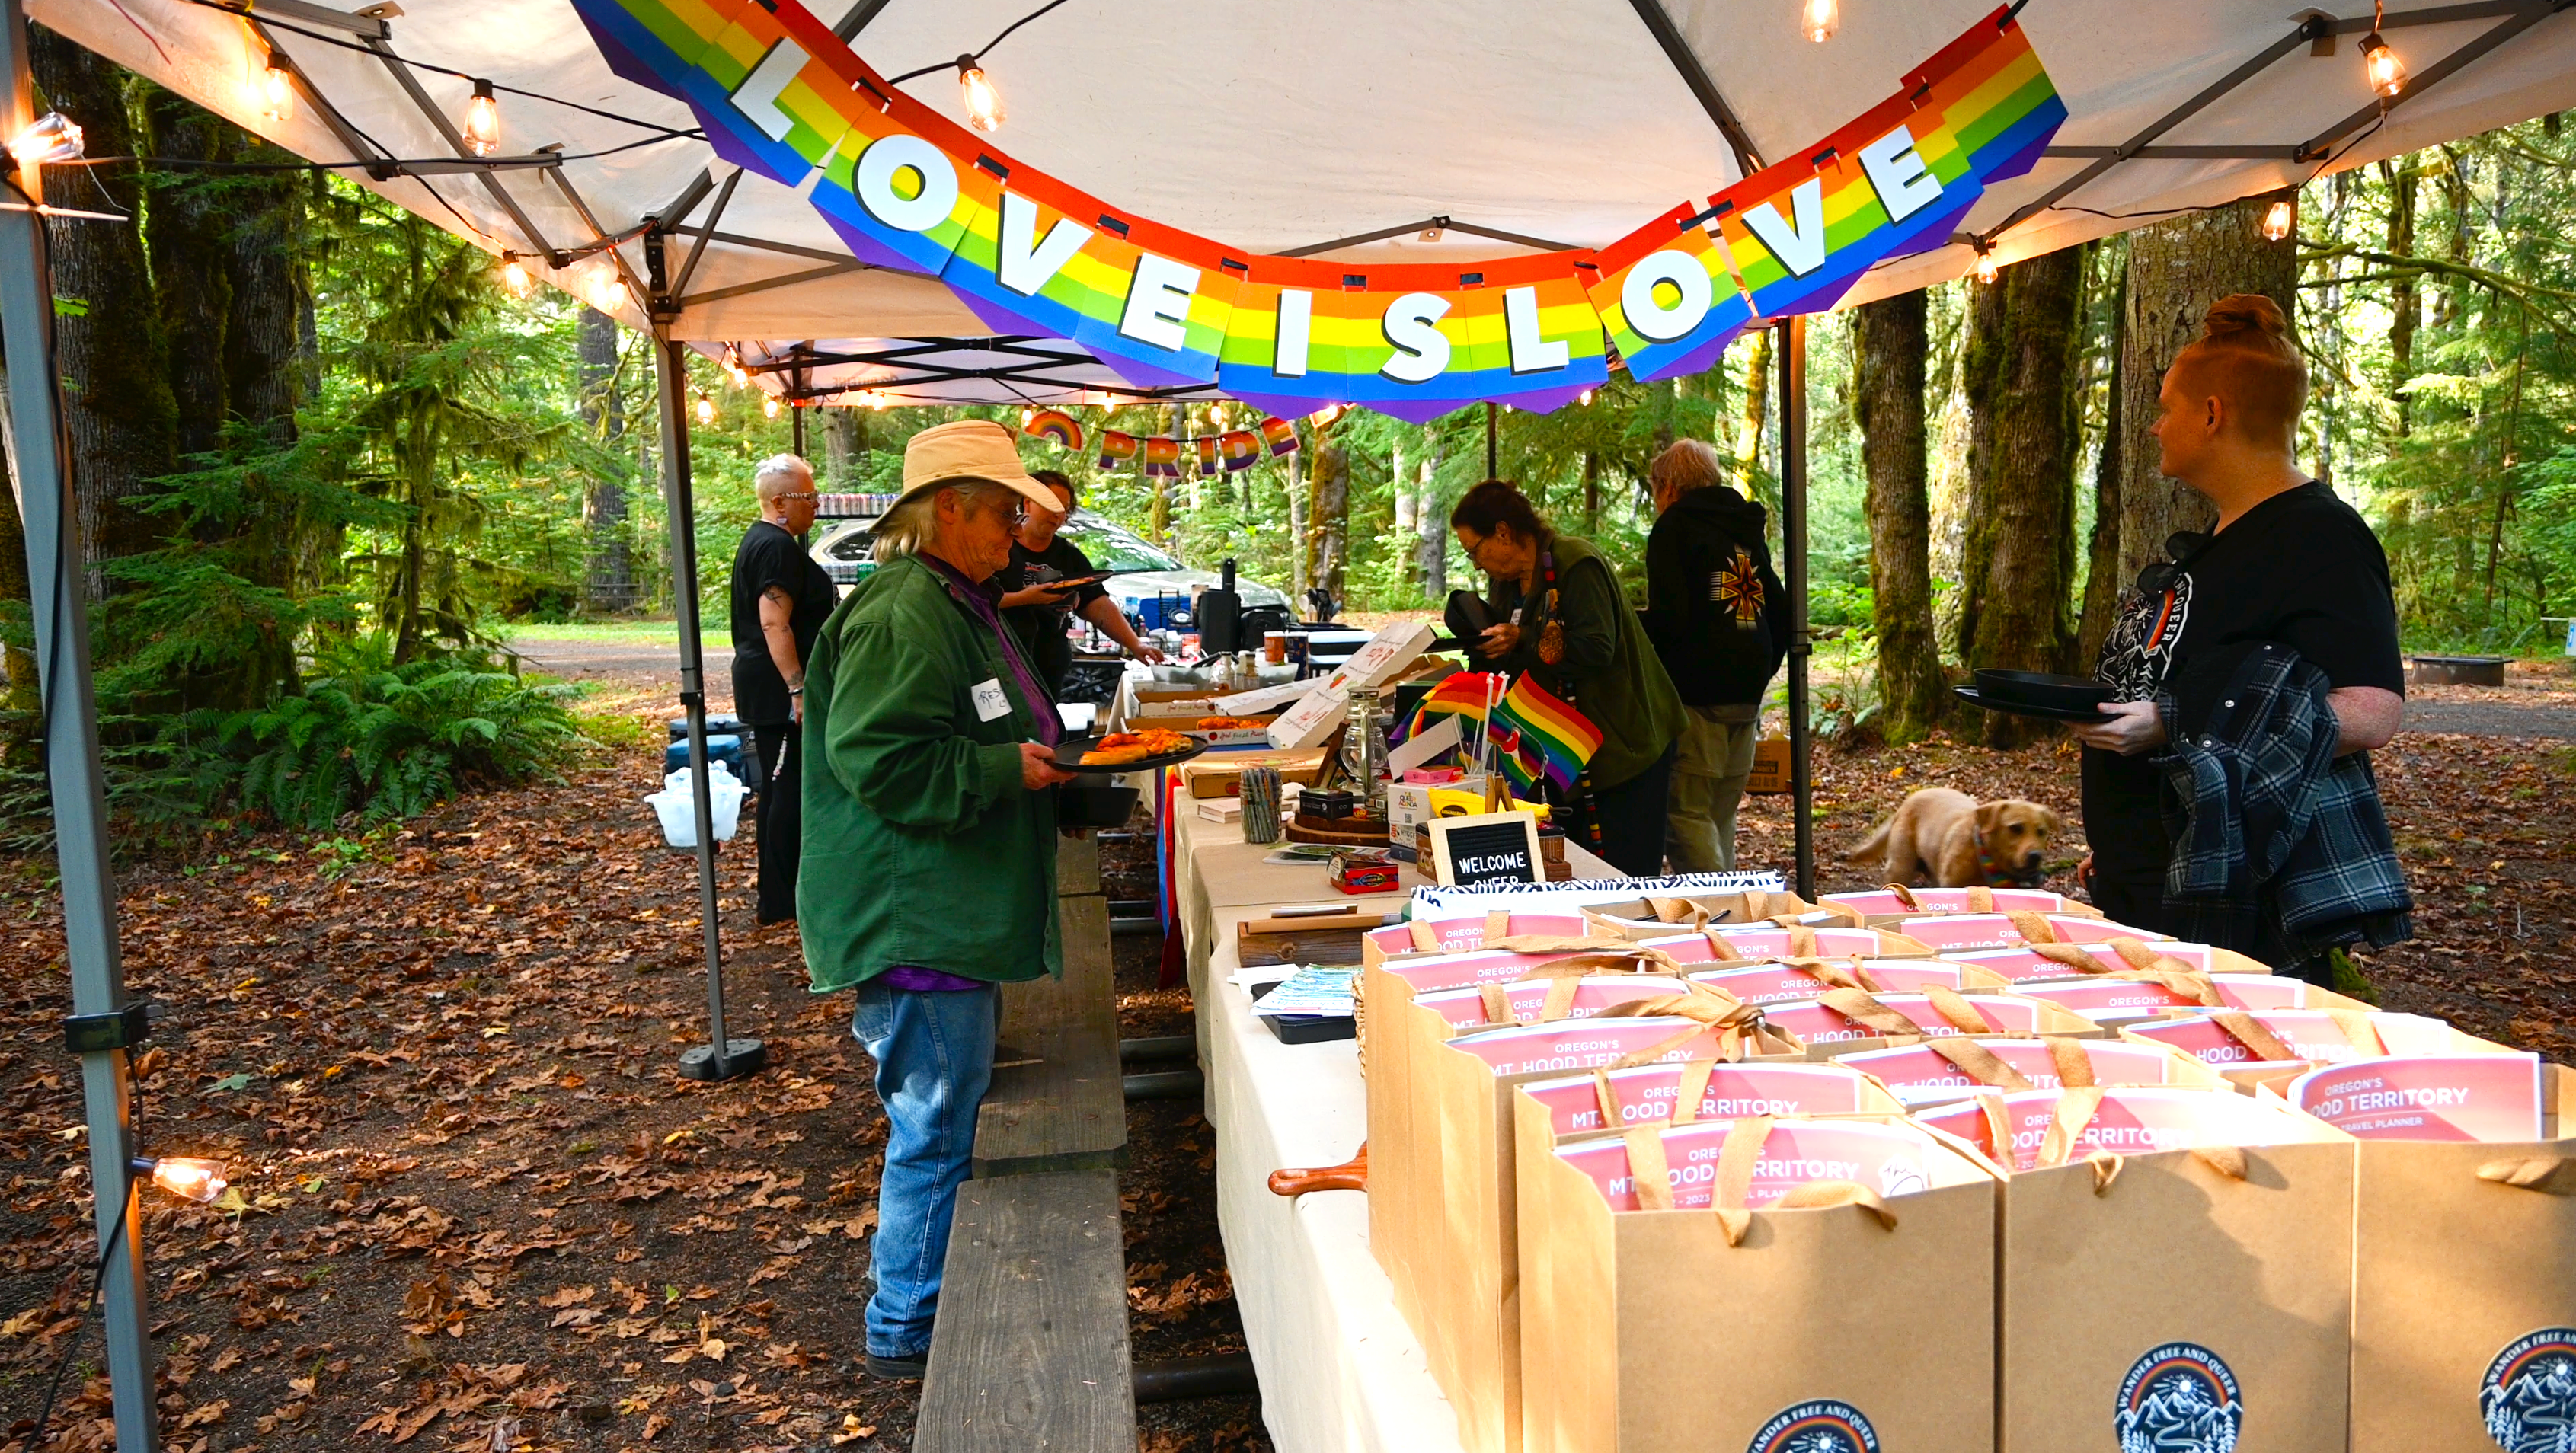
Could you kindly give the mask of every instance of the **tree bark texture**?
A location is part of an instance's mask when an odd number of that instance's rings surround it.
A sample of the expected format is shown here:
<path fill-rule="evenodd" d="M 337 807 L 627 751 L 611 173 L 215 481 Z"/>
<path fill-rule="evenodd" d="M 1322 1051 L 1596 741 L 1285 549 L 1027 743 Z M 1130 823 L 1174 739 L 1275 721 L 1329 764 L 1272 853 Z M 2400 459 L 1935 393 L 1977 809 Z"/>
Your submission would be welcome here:
<path fill-rule="evenodd" d="M 1312 551 L 1311 580 L 1339 603 L 1345 597 L 1350 499 L 1350 466 L 1347 446 L 1320 429 L 1309 480 Z"/>
<path fill-rule="evenodd" d="M 2392 319 L 2388 339 L 2391 357 L 2390 391 L 2396 407 L 2395 434 L 2402 438 L 2411 433 L 2412 407 L 2406 388 L 2413 375 L 2413 342 L 2422 317 L 2418 274 L 2400 271 L 2389 282 Z M 2390 254 L 2401 257 L 2414 256 L 2419 170 L 2396 159 L 2378 164 L 2390 194 L 2387 241 Z"/>
<path fill-rule="evenodd" d="M 1944 715 L 1949 697 L 1932 622 L 1928 545 L 1930 530 L 1926 440 L 1927 296 L 1919 290 L 1860 306 L 1854 313 L 1854 414 L 1862 429 L 1879 688 L 1889 741 L 1919 739 Z"/>
<path fill-rule="evenodd" d="M 2115 618 L 2119 599 L 2128 582 L 2121 574 L 2121 443 L 2124 425 L 2121 344 L 2125 333 L 2122 301 L 2115 299 L 2112 312 L 2111 375 L 2108 383 L 2103 435 L 2095 468 L 2095 518 L 2088 546 L 2086 582 L 2073 669 L 2080 672 L 2093 665 Z"/>
<path fill-rule="evenodd" d="M 1436 477 L 1445 455 L 1445 438 L 1435 430 L 1429 430 L 1429 450 L 1420 463 L 1417 491 L 1415 563 L 1422 592 L 1435 606 L 1444 603 L 1450 588 L 1448 581 L 1448 546 L 1452 537 L 1448 525 L 1448 510 L 1441 499 Z"/>
<path fill-rule="evenodd" d="M 622 468 L 625 419 L 616 384 L 619 357 L 617 324 L 611 317 L 584 305 L 576 316 L 577 382 L 581 418 L 603 447 L 600 457 L 609 462 L 592 477 L 585 490 L 583 506 L 586 541 L 585 602 L 591 613 L 608 614 L 631 611 L 638 603 L 629 518 L 628 480 Z"/>
<path fill-rule="evenodd" d="M 2159 414 L 2163 373 L 2183 347 L 2200 336 L 2206 309 L 2221 297 L 2246 292 L 2266 294 L 2293 318 L 2297 269 L 2295 240 L 2264 240 L 2259 226 L 2270 199 L 2257 196 L 2230 206 L 2150 225 L 2131 234 L 2119 375 L 2121 427 L 2119 567 L 2114 578 L 2125 585 L 2149 562 L 2163 558 L 2167 538 L 2178 530 L 2207 530 L 2217 517 L 2209 501 L 2159 471 L 2159 445 L 2149 429 Z"/>
<path fill-rule="evenodd" d="M 167 352 L 141 237 L 136 227 L 57 217 L 46 223 L 57 306 L 57 365 L 62 373 L 87 587 L 93 599 L 105 594 L 107 562 L 154 548 L 162 534 L 157 522 L 132 507 L 145 482 L 171 473 L 175 460 L 176 411 L 166 370 Z M 38 106 L 81 118 L 91 156 L 132 156 L 139 152 L 126 108 L 123 72 L 111 62 L 40 26 L 31 26 L 30 65 L 42 99 Z M 140 214 L 140 188 L 132 165 L 110 165 L 54 172 L 52 195 L 63 204 Z"/>
<path fill-rule="evenodd" d="M 2084 253 L 2070 247 L 2006 267 L 1993 285 L 1974 285 L 1961 376 L 1970 409 L 1968 538 L 1963 553 L 1961 655 L 1971 668 L 1994 667 L 2046 672 L 2066 669 L 2073 640 L 2067 613 L 2074 566 L 2074 469 L 2081 436 L 2077 394 Z M 1986 712 L 1980 722 L 1987 745 L 2010 748 L 2036 736 L 2021 718 Z"/>
<path fill-rule="evenodd" d="M 863 483 L 866 448 L 864 422 L 858 409 L 850 407 L 832 407 L 823 410 L 824 474 L 834 491 L 860 491 Z"/>
<path fill-rule="evenodd" d="M 1756 472 L 1762 453 L 1764 426 L 1768 409 L 1771 349 L 1771 331 L 1766 328 L 1750 332 L 1744 377 L 1743 406 L 1735 441 L 1736 480 L 1751 497 L 1761 498 L 1764 492 L 1755 487 Z"/>

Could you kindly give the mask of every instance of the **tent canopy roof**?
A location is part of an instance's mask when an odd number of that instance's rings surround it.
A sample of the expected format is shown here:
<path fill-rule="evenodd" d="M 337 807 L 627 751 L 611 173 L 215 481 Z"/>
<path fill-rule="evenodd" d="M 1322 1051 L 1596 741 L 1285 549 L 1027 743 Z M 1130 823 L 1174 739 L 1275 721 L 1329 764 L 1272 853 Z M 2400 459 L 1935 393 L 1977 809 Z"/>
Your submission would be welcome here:
<path fill-rule="evenodd" d="M 1855 0 L 1838 37 L 1819 46 L 1797 36 L 1795 0 L 1348 0 L 1320 7 L 1213 6 L 1191 0 L 1067 0 L 993 47 L 984 63 L 1009 108 L 1002 141 L 1015 157 L 1143 216 L 1261 252 L 1288 252 L 1381 232 L 1321 255 L 1377 262 L 1456 262 L 1610 243 L 1665 209 L 1738 180 L 1743 164 L 1705 99 L 1713 92 L 1759 160 L 1776 161 L 1849 120 L 1990 7 L 1990 0 Z M 739 348 L 754 364 L 798 347 L 840 360 L 765 386 L 884 388 L 906 402 L 1055 402 L 1136 391 L 1065 343 L 972 341 L 992 332 L 935 279 L 861 265 L 794 191 L 718 160 L 681 103 L 614 76 L 567 0 L 414 0 L 347 13 L 302 0 L 261 0 L 246 17 L 209 0 L 34 0 L 35 19 L 312 160 L 453 161 L 471 77 L 500 84 L 505 168 L 356 177 L 396 202 L 593 300 L 615 297 L 621 321 L 642 325 L 643 225 L 675 226 L 684 282 L 672 336 Z M 2309 12 L 2224 0 L 2036 0 L 2019 17 L 2070 112 L 2049 153 L 2029 175 L 1993 185 L 1962 225 L 2008 262 L 2114 231 L 2576 105 L 2576 21 L 2545 0 L 2492 0 L 2392 8 L 2385 33 L 2424 86 L 2380 116 L 2359 58 L 2372 7 L 2345 0 Z M 858 0 L 856 51 L 888 74 L 938 65 L 904 89 L 962 120 L 952 58 L 987 45 L 1037 0 Z M 1961 275 L 1976 263 L 1965 241 L 1880 265 L 1844 299 L 1852 304 Z M 309 90 L 283 121 L 266 115 L 259 82 L 273 46 L 303 74 Z M 2297 35 L 2309 13 L 2329 16 L 2332 46 Z M 2206 103 L 2157 134 L 2157 124 L 2211 91 Z"/>

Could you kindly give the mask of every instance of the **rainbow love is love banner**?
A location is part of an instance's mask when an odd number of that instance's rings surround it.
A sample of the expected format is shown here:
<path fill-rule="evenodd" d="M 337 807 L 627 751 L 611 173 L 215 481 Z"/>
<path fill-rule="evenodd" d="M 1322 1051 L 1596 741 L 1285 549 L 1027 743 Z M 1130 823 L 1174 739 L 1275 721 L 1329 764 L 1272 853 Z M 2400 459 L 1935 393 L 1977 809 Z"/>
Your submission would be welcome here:
<path fill-rule="evenodd" d="M 1681 202 L 1612 245 L 1459 265 L 1347 263 L 1253 253 L 1142 218 L 1014 160 L 892 85 L 795 0 L 572 0 L 615 73 L 686 102 L 719 156 L 804 194 L 860 261 L 937 277 L 997 332 L 1070 338 L 1138 387 L 1209 385 L 1283 415 L 1354 402 L 1418 423 L 1481 400 L 1546 412 L 1602 382 L 1614 357 L 1642 380 L 1703 369 L 1753 319 L 1829 309 L 1871 265 L 1942 244 L 1990 182 L 2025 172 L 2067 114 L 2022 30 L 2001 8 L 1971 26 L 1875 106 L 1815 145 L 1700 202 Z M 1103 430 L 1103 463 L 1136 457 L 1138 440 Z M 1148 470 L 1178 472 L 1179 458 L 1145 453 Z M 1240 468 L 1222 439 L 1217 463 Z"/>

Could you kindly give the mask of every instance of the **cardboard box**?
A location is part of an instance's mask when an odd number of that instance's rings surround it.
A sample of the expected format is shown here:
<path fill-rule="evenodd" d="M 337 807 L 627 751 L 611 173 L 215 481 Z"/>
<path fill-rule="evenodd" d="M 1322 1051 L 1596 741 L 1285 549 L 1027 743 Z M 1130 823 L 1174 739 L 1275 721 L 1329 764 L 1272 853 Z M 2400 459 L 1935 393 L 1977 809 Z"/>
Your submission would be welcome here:
<path fill-rule="evenodd" d="M 2135 978 L 2125 973 L 2108 973 L 2076 979 L 2019 982 L 2013 992 L 2056 1004 L 2100 1024 L 2116 1024 L 2201 1012 L 2209 1007 L 2248 1010 L 2329 1009 L 2367 1013 L 2371 1006 L 2296 979 L 2268 974 L 2241 975 L 2173 974 L 2156 979 Z"/>
<path fill-rule="evenodd" d="M 1854 989 L 1836 989 L 1812 999 L 1763 1006 L 1764 1024 L 1801 1042 L 1810 1059 L 1826 1060 L 1859 1048 L 1877 1048 L 1905 1040 L 1979 1034 L 2108 1038 L 2117 1034 L 2056 1006 L 2006 993 L 1955 994 L 1935 989 L 1921 993 L 1874 995 Z"/>
<path fill-rule="evenodd" d="M 1245 766 L 1259 765 L 1277 768 L 1284 782 L 1311 785 L 1320 779 L 1327 754 L 1320 749 L 1294 751 L 1270 751 L 1229 753 L 1221 757 L 1205 756 L 1177 766 L 1185 792 L 1192 798 L 1240 797 L 1240 773 Z"/>
<path fill-rule="evenodd" d="M 1734 928 L 1713 924 L 1687 935 L 1645 936 L 1631 940 L 1682 956 L 1679 946 L 1694 943 L 1706 945 L 1708 952 L 1700 956 L 1714 962 L 1747 962 L 1782 956 L 1805 957 L 1933 957 L 1931 948 L 1893 931 L 1850 928 L 1754 925 Z M 1586 920 L 1589 932 L 1615 943 L 1599 919 Z"/>
<path fill-rule="evenodd" d="M 1428 920 L 1418 919 L 1372 931 L 1365 941 L 1364 962 L 1374 965 L 1391 958 L 1480 951 L 1490 942 L 1515 936 L 1544 936 L 1554 938 L 1582 938 L 1584 923 L 1576 914 L 1511 913 L 1499 910 L 1487 913 Z"/>
<path fill-rule="evenodd" d="M 2011 1093 L 2026 1089 L 2055 1090 L 2073 1086 L 2167 1086 L 2233 1093 L 2236 1088 L 2210 1067 L 2174 1048 L 2150 1043 L 2049 1037 L 1964 1036 L 1929 1039 L 1917 1044 L 1835 1053 L 1829 1062 L 1872 1075 L 1910 1109 L 1946 1104 L 1988 1092 Z"/>
<path fill-rule="evenodd" d="M 1744 791 L 1754 795 L 1773 795 L 1792 792 L 1792 759 L 1790 745 L 1785 735 L 1774 733 L 1757 742 L 1753 763 Z"/>
<path fill-rule="evenodd" d="M 1272 721 L 1267 734 L 1271 747 L 1282 750 L 1311 748 L 1321 745 L 1342 728 L 1347 716 L 1349 700 L 1347 692 L 1326 687 L 1307 693 Z"/>
<path fill-rule="evenodd" d="M 2331 1009 L 2248 1011 L 2225 1010 L 2132 1025 L 2119 1031 L 2127 1037 L 2172 1045 L 2210 1064 L 2248 1088 L 2267 1079 L 2283 1079 L 2316 1065 L 2389 1055 L 2504 1052 L 2504 1048 L 2470 1036 L 2439 1020 L 2418 1015 Z"/>
<path fill-rule="evenodd" d="M 1757 965 L 1693 972 L 1691 979 L 1720 989 L 1748 1003 L 1764 1005 L 1810 999 L 1838 988 L 1856 988 L 1868 993 L 1918 993 L 1932 986 L 1956 992 L 2000 991 L 2009 987 L 2002 977 L 1965 965 L 1934 959 L 1861 958 L 1848 960 L 1781 961 Z"/>
<path fill-rule="evenodd" d="M 1457 1411 L 1461 1441 L 1473 1453 L 1516 1453 L 1520 1370 L 1510 1092 L 1521 1081 L 1618 1064 L 1624 1059 L 1741 1058 L 1747 1049 L 1776 1058 L 1796 1058 L 1796 1046 L 1757 1035 L 1748 1046 L 1736 1035 L 1672 1017 L 1592 1019 L 1460 1035 L 1437 1010 L 1419 1003 L 1401 964 L 1362 968 L 1360 1041 L 1370 1129 L 1369 1235 L 1372 1252 L 1389 1277 L 1398 1310 L 1422 1340 L 1431 1370 Z"/>
<path fill-rule="evenodd" d="M 2355 1212 L 2351 1398 L 2351 1453 L 2495 1453 L 2496 1449 L 2548 1448 L 2566 1436 L 2567 1413 L 2576 1398 L 2576 1181 L 2576 1072 L 2551 1063 L 2540 1067 L 2546 1119 L 2542 1138 L 2517 1144 L 2366 1139 L 2360 1143 Z"/>
<path fill-rule="evenodd" d="M 1820 895 L 1819 906 L 1846 908 L 1863 915 L 1867 927 L 1893 926 L 1906 918 L 1961 913 L 1988 913 L 2024 911 L 2081 916 L 2102 916 L 2092 905 L 2045 890 L 1973 886 L 1958 888 L 1892 888 Z"/>
<path fill-rule="evenodd" d="M 1641 1125 L 1678 1124 L 1753 1116 L 1801 1116 L 1905 1113 L 1903 1103 L 1875 1078 L 1841 1065 L 1763 1061 L 1731 1063 L 1699 1061 L 1596 1071 L 1590 1075 L 1531 1080 L 1519 1086 L 1519 1093 L 1545 1106 L 1559 1137 L 1619 1133 Z"/>
<path fill-rule="evenodd" d="M 1851 910 L 1811 903 L 1789 892 L 1738 891 L 1644 896 L 1630 904 L 1607 903 L 1588 906 L 1582 911 L 1605 931 L 1613 931 L 1631 937 L 1653 937 L 1715 925 L 1749 927 L 1795 925 L 1816 928 L 1826 927 L 1865 928 L 1862 915 Z"/>
<path fill-rule="evenodd" d="M 1750 1119 L 1557 1144 L 1547 1105 L 1516 1093 L 1523 1446 L 1527 1453 L 1653 1453 L 1681 1449 L 1777 1453 L 1874 1448 L 1896 1453 L 1993 1453 L 1995 1236 L 2000 1213 L 1999 1172 L 1950 1139 L 1885 1122 Z M 1615 1210 L 1583 1159 L 1629 1155 L 1640 1136 L 1656 1140 L 1679 1204 L 1708 1205 L 1701 1154 L 1739 1126 L 1764 1157 L 1784 1165 L 1827 1160 L 1886 1171 L 1876 1190 L 1889 1221 L 1858 1204 L 1751 1210 Z M 1752 1205 L 1771 1189 L 1756 1175 Z"/>
<path fill-rule="evenodd" d="M 2169 936 L 2110 922 L 2098 916 L 2018 913 L 1928 915 L 1902 919 L 1895 929 L 1942 952 L 2019 947 L 2026 942 L 2082 944 L 2104 942 L 2124 937 L 2151 943 L 2169 940 Z"/>
<path fill-rule="evenodd" d="M 2035 1091 L 1916 1114 L 1919 1122 L 1961 1129 L 1982 1147 L 1995 1104 L 2023 1152 L 2003 1198 L 2000 1453 L 2063 1453 L 2069 1449 L 2258 1448 L 2271 1453 L 2345 1453 L 2351 1381 L 2355 1141 L 2279 1102 L 2192 1089 Z M 2448 1309 L 2419 1300 L 2413 1315 L 2439 1321 Z"/>
<path fill-rule="evenodd" d="M 1439 634 L 1430 624 L 1420 622 L 1394 621 L 1382 626 L 1373 636 L 1325 678 L 1325 690 L 1345 691 L 1352 687 L 1379 688 L 1401 676 Z"/>

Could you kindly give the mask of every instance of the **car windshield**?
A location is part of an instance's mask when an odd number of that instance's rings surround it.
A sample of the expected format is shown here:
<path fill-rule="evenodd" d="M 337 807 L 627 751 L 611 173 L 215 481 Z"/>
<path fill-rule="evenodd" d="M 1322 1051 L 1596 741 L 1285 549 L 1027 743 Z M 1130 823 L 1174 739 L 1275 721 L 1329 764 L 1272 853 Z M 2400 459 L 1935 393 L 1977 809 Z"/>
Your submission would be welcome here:
<path fill-rule="evenodd" d="M 1097 569 L 1105 571 L 1174 571 L 1184 568 L 1177 560 L 1151 546 L 1127 530 L 1096 517 L 1077 514 L 1060 531 L 1078 547 Z"/>
<path fill-rule="evenodd" d="M 853 530 L 835 537 L 826 542 L 825 551 L 835 561 L 857 563 L 869 560 L 874 531 L 862 528 Z"/>

